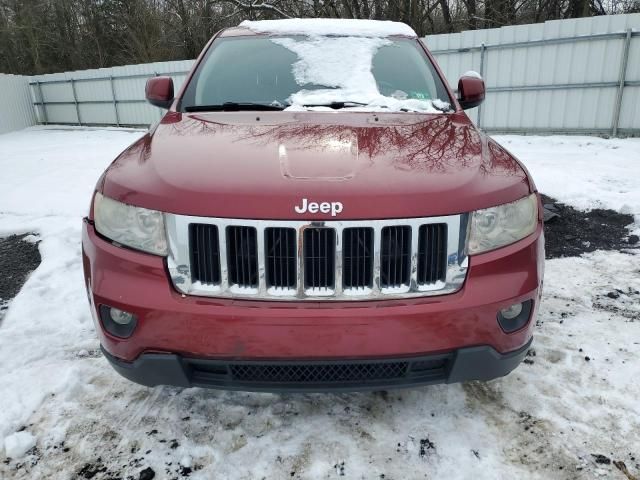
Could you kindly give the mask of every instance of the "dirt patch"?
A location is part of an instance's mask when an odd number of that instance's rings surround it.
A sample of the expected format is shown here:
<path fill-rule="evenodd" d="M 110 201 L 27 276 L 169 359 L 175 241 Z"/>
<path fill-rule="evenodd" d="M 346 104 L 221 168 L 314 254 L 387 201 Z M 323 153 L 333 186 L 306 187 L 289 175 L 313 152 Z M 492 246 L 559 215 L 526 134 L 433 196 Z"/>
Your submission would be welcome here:
<path fill-rule="evenodd" d="M 593 302 L 593 308 L 599 310 L 606 311 L 626 319 L 629 322 L 640 321 L 640 290 L 630 287 L 623 289 L 614 289 L 604 294 L 599 294 L 594 297 Z"/>
<path fill-rule="evenodd" d="M 548 196 L 542 195 L 547 215 L 552 214 L 556 215 L 549 219 L 545 223 L 546 258 L 554 258 L 576 256 L 597 250 L 615 250 L 636 249 L 640 248 L 639 237 L 630 234 L 626 227 L 634 222 L 633 216 L 616 212 L 612 210 L 596 209 L 586 212 L 580 211 L 563 204 Z"/>
<path fill-rule="evenodd" d="M 0 238 L 0 272 L 3 272 L 0 276 L 0 321 L 4 315 L 8 303 L 21 289 L 28 276 L 41 263 L 41 257 L 38 248 L 37 243 L 25 240 L 29 235 L 26 234 L 22 235 L 14 235 L 4 238 Z"/>

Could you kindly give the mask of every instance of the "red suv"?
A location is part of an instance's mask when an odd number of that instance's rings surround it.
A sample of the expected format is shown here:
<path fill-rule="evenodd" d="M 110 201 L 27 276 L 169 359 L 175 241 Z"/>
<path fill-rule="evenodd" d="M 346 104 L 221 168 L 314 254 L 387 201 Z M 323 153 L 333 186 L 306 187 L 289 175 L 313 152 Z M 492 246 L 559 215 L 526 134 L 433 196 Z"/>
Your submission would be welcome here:
<path fill-rule="evenodd" d="M 83 232 L 83 257 L 86 287 L 104 355 L 122 376 L 145 385 L 167 384 L 244 390 L 305 391 L 380 389 L 469 380 L 486 380 L 506 375 L 520 363 L 529 348 L 542 285 L 544 244 L 540 199 L 529 173 L 513 156 L 474 126 L 463 110 L 478 105 L 484 98 L 484 81 L 472 71 L 461 77 L 456 98 L 423 42 L 404 23 L 332 20 L 284 20 L 245 23 L 217 33 L 205 48 L 176 97 L 170 77 L 149 79 L 145 93 L 150 104 L 169 109 L 160 122 L 119 156 L 99 179 Z"/>

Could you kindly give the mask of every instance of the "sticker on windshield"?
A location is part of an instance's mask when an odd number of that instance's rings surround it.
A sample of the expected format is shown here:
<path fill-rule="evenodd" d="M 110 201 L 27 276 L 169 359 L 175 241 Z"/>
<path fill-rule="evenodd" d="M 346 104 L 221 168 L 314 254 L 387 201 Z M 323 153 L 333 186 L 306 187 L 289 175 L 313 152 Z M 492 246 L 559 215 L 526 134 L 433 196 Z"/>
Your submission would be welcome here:
<path fill-rule="evenodd" d="M 427 100 L 431 99 L 430 93 L 426 92 L 419 92 L 413 91 L 409 93 L 409 98 L 425 100 Z"/>

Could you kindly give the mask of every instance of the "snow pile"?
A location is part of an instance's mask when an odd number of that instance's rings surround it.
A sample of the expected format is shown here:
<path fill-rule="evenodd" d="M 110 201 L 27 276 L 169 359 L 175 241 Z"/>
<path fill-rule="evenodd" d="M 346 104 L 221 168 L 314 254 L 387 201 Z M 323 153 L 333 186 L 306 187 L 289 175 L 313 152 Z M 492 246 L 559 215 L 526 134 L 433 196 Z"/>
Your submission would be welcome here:
<path fill-rule="evenodd" d="M 35 446 L 36 440 L 32 434 L 26 431 L 20 431 L 22 432 L 17 432 L 5 438 L 4 443 L 5 453 L 6 457 L 13 459 L 21 458 L 25 453 Z"/>
<path fill-rule="evenodd" d="M 321 85 L 329 88 L 309 90 L 304 89 L 292 95 L 290 99 L 291 105 L 288 110 L 301 110 L 308 109 L 305 105 L 323 105 L 335 102 L 349 102 L 362 103 L 363 106 L 349 109 L 360 111 L 399 111 L 403 109 L 427 113 L 443 113 L 438 108 L 449 108 L 447 103 L 439 101 L 435 103 L 429 100 L 403 99 L 384 96 L 379 92 L 376 81 L 371 70 L 374 55 L 380 47 L 391 44 L 389 40 L 381 38 L 345 37 L 311 37 L 306 39 L 276 38 L 272 41 L 294 52 L 299 57 L 293 67 L 294 78 L 299 85 Z"/>
<path fill-rule="evenodd" d="M 329 38 L 321 37 L 305 40 L 296 40 L 289 38 L 273 39 L 275 43 L 279 44 L 297 54 L 299 59 L 293 66 L 294 78 L 299 85 L 314 84 L 333 88 L 313 90 L 302 90 L 294 94 L 290 99 L 294 105 L 323 104 L 335 101 L 350 101 L 368 103 L 371 99 L 380 96 L 375 79 L 371 71 L 372 59 L 379 46 L 390 44 L 388 40 L 377 38 L 367 38 L 347 37 Z M 344 68 L 346 64 L 350 68 Z"/>
<path fill-rule="evenodd" d="M 309 18 L 301 19 L 294 19 L 271 20 L 253 21 L 245 20 L 239 25 L 258 33 L 265 33 L 287 35 L 333 36 L 346 36 L 373 37 L 400 36 L 417 37 L 415 31 L 407 25 L 400 22 L 351 19 L 325 19 Z"/>
<path fill-rule="evenodd" d="M 10 302 L 8 311 L 0 324 L 0 444 L 5 436 L 10 448 L 17 448 L 28 438 L 24 435 L 13 438 L 15 432 L 27 423 L 28 417 L 58 394 L 57 402 L 71 395 L 86 378 L 80 380 L 74 367 L 79 351 L 95 352 L 95 334 L 91 317 L 88 313 L 86 295 L 82 291 L 82 268 L 79 260 L 81 221 L 87 212 L 92 192 L 99 176 L 119 152 L 142 135 L 140 131 L 115 130 L 78 130 L 37 127 L 0 136 L 0 235 L 34 232 L 41 241 L 39 245 L 42 263 L 31 275 L 18 296 Z M 29 339 L 34 343 L 30 347 L 24 342 Z"/>

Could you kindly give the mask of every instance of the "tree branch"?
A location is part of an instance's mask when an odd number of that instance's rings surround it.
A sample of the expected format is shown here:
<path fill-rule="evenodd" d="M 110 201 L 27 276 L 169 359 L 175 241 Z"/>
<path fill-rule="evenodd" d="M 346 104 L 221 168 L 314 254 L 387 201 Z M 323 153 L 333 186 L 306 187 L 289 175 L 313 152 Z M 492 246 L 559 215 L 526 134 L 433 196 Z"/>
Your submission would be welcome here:
<path fill-rule="evenodd" d="M 279 8 L 274 5 L 268 3 L 262 2 L 259 3 L 255 0 L 249 3 L 246 3 L 239 0 L 229 0 L 231 1 L 242 10 L 258 10 L 269 11 L 274 12 L 281 16 L 285 18 L 291 18 L 291 16 L 285 13 Z"/>

